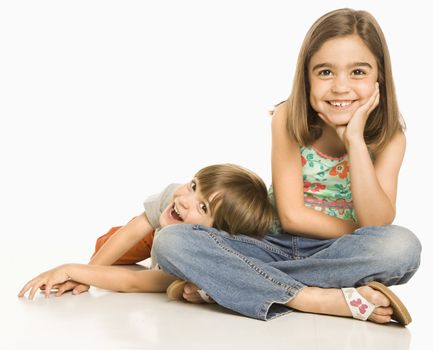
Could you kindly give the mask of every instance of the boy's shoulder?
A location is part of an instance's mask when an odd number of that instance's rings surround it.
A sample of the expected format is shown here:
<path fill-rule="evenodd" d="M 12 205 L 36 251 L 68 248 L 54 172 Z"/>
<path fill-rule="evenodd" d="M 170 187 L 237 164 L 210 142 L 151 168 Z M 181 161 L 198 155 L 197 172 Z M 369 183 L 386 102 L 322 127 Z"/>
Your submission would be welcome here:
<path fill-rule="evenodd" d="M 177 183 L 172 183 L 167 186 L 161 191 L 157 193 L 151 195 L 146 198 L 145 203 L 156 202 L 165 202 L 167 199 L 172 197 L 177 188 L 181 186 L 181 184 Z"/>

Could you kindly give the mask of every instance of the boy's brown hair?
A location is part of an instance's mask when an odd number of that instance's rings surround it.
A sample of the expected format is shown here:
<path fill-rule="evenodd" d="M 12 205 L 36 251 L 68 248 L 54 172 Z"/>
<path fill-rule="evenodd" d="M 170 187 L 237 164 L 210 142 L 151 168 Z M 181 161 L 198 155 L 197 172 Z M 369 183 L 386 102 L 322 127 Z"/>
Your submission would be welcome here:
<path fill-rule="evenodd" d="M 206 167 L 197 172 L 195 176 L 202 195 L 206 198 L 212 198 L 209 203 L 211 212 L 214 219 L 213 227 L 227 232 L 231 234 L 242 234 L 252 236 L 258 238 L 262 238 L 267 232 L 272 224 L 274 215 L 272 206 L 268 198 L 267 189 L 262 179 L 250 170 L 234 164 L 218 164 Z"/>

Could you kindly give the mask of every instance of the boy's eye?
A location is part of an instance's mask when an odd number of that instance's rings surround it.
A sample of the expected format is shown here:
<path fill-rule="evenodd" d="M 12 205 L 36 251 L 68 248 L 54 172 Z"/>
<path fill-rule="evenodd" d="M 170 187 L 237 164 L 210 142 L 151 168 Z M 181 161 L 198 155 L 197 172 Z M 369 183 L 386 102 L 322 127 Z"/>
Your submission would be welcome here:
<path fill-rule="evenodd" d="M 196 186 L 197 186 L 194 180 L 192 180 L 190 184 L 191 189 L 194 191 L 196 190 Z"/>
<path fill-rule="evenodd" d="M 321 70 L 319 73 L 319 76 L 328 76 L 332 75 L 332 74 L 331 70 L 327 69 L 323 69 L 325 70 Z"/>
<path fill-rule="evenodd" d="M 200 203 L 200 209 L 206 214 L 208 211 L 208 209 L 205 203 Z"/>

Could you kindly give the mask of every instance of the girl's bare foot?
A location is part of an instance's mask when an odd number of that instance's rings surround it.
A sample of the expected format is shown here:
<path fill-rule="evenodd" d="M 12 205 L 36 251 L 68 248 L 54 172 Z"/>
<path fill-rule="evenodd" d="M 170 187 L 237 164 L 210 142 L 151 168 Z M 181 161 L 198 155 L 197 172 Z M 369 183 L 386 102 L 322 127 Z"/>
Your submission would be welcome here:
<path fill-rule="evenodd" d="M 345 298 L 341 289 L 327 289 L 315 287 L 304 287 L 297 295 L 297 296 L 287 303 L 287 306 L 297 310 L 305 312 L 331 315 L 352 317 L 351 312 L 345 300 Z M 376 307 L 368 319 L 376 323 L 387 323 L 391 321 L 392 309 L 390 306 L 390 301 L 382 293 L 367 286 L 362 286 L 357 288 L 356 288 L 359 294 L 371 303 L 377 306 Z"/>

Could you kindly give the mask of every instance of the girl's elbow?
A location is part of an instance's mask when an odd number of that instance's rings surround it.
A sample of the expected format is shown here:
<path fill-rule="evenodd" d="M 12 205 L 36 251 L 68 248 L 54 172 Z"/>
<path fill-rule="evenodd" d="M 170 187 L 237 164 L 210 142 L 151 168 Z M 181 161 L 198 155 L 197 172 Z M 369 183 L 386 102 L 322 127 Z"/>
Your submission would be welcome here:
<path fill-rule="evenodd" d="M 360 227 L 373 226 L 382 226 L 391 225 L 393 222 L 395 218 L 395 212 L 390 213 L 382 215 L 375 217 L 366 218 L 361 220 L 357 220 Z"/>
<path fill-rule="evenodd" d="M 395 212 L 391 214 L 386 218 L 384 219 L 384 223 L 382 224 L 383 226 L 386 225 L 391 225 L 393 222 L 395 218 Z"/>
<path fill-rule="evenodd" d="M 297 225 L 296 222 L 295 218 L 288 215 L 280 215 L 280 217 L 279 218 L 282 229 L 286 232 L 291 232 L 295 231 L 296 225 Z"/>

